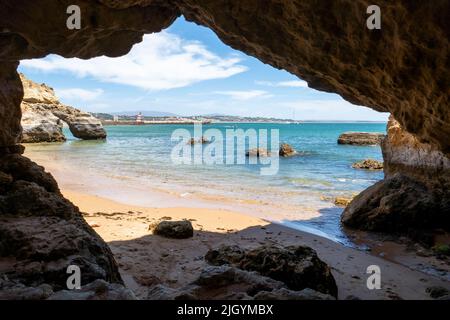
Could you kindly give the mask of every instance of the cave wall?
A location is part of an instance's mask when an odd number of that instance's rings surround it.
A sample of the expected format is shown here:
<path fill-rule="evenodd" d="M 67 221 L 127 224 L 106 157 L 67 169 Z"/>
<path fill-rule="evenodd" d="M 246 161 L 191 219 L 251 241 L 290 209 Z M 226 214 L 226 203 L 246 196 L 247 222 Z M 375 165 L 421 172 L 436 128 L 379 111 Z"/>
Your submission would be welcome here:
<path fill-rule="evenodd" d="M 424 1 L 376 1 L 382 10 L 382 30 L 370 30 L 366 29 L 366 8 L 372 3 L 367 0 L 245 0 L 128 0 L 75 1 L 82 9 L 82 30 L 68 30 L 65 26 L 67 17 L 66 8 L 74 2 L 70 0 L 54 1 L 45 0 L 31 1 L 22 0 L 10 1 L 2 0 L 0 7 L 0 61 L 16 61 L 26 58 L 42 57 L 49 53 L 55 53 L 67 57 L 90 58 L 98 55 L 119 56 L 127 53 L 132 45 L 140 41 L 144 33 L 157 32 L 167 27 L 182 13 L 188 20 L 211 28 L 223 42 L 277 68 L 282 68 L 306 80 L 312 88 L 338 93 L 350 102 L 370 107 L 376 110 L 391 112 L 403 127 L 424 143 L 429 143 L 446 154 L 450 155 L 450 112 L 448 112 L 450 87 L 450 21 L 450 2 L 446 0 Z M 2 114 L 13 112 L 8 117 L 17 117 L 16 107 L 2 101 Z M 14 141 L 6 139 L 2 144 L 8 144 Z"/>
<path fill-rule="evenodd" d="M 18 145 L 21 138 L 20 107 L 23 95 L 23 88 L 16 70 L 20 59 L 39 58 L 51 53 L 67 57 L 89 58 L 102 55 L 114 57 L 126 54 L 147 33 L 160 32 L 182 14 L 189 20 L 212 29 L 223 42 L 277 68 L 286 70 L 307 81 L 311 88 L 339 94 L 350 102 L 393 114 L 408 135 L 384 153 L 390 160 L 387 179 L 368 189 L 354 200 L 343 219 L 347 223 L 373 230 L 392 231 L 400 224 L 406 228 L 448 222 L 449 195 L 435 170 L 441 158 L 446 167 L 450 150 L 450 18 L 450 0 L 421 1 L 409 0 L 399 1 L 377 0 L 382 12 L 382 30 L 366 29 L 366 9 L 372 2 L 367 0 L 207 0 L 34 0 L 0 0 L 0 177 L 0 214 L 3 245 L 0 258 L 15 254 L 6 250 L 9 244 L 22 245 L 24 252 L 16 266 L 11 266 L 11 275 L 25 284 L 34 286 L 46 283 L 57 289 L 63 286 L 53 272 L 42 274 L 39 268 L 29 271 L 33 261 L 41 261 L 43 256 L 49 258 L 40 268 L 46 269 L 54 256 L 59 262 L 58 276 L 74 256 L 89 269 L 87 282 L 100 278 L 113 282 L 121 282 L 117 267 L 107 246 L 82 219 L 79 210 L 61 195 L 55 182 L 48 188 L 45 181 L 53 179 L 43 169 L 20 155 L 24 149 Z M 80 243 L 76 250 L 65 251 L 52 245 L 52 223 L 56 220 L 64 226 L 63 244 Z M 67 7 L 73 4 L 81 6 L 82 27 L 79 31 L 66 29 Z M 411 157 L 415 148 L 405 150 L 402 143 L 415 140 L 422 151 L 421 156 Z M 429 176 L 428 181 L 404 173 L 417 167 L 424 168 L 421 177 Z M 392 220 L 366 219 L 373 216 L 383 218 L 388 211 L 396 214 Z M 28 196 L 26 204 L 21 200 Z M 32 278 L 23 278 L 30 273 Z"/>

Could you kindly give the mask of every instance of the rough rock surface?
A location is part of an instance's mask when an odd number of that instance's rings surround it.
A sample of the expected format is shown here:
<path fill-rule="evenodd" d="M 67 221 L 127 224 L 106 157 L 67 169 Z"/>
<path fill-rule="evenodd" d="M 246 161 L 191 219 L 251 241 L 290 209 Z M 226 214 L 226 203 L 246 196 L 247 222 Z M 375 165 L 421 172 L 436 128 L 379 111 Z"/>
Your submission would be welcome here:
<path fill-rule="evenodd" d="M 132 291 L 124 287 L 123 285 L 115 283 L 109 283 L 100 279 L 81 287 L 82 288 L 78 290 L 62 290 L 54 293 L 47 298 L 49 300 L 138 300 L 135 296 Z"/>
<path fill-rule="evenodd" d="M 366 159 L 361 161 L 360 161 L 353 164 L 352 167 L 353 168 L 357 169 L 374 170 L 383 170 L 383 162 L 378 161 L 373 159 Z"/>
<path fill-rule="evenodd" d="M 83 112 L 77 109 L 61 104 L 55 94 L 52 88 L 44 84 L 38 84 L 28 79 L 22 74 L 20 74 L 24 90 L 24 95 L 22 105 L 22 120 L 23 134 L 22 143 L 39 142 L 51 142 L 64 141 L 65 138 L 62 132 L 63 121 L 67 123 L 73 135 L 78 138 L 87 140 L 94 139 L 105 139 L 106 133 L 100 121 L 88 113 Z"/>
<path fill-rule="evenodd" d="M 441 152 L 433 148 L 428 144 L 420 143 L 416 138 L 402 130 L 398 122 L 391 117 L 388 126 L 388 136 L 382 144 L 385 172 L 385 179 L 368 188 L 357 196 L 344 211 L 342 218 L 343 223 L 348 226 L 367 230 L 391 232 L 410 233 L 414 236 L 420 234 L 420 230 L 446 229 L 450 231 L 450 160 Z"/>
<path fill-rule="evenodd" d="M 224 265 L 225 266 L 208 266 L 203 269 L 198 279 L 192 283 L 180 289 L 175 289 L 169 288 L 163 285 L 156 285 L 150 289 L 147 298 L 151 300 L 186 300 L 209 299 L 251 300 L 335 300 L 333 296 L 321 293 L 310 289 L 306 289 L 299 291 L 289 290 L 283 283 L 261 275 L 255 272 L 244 271 L 238 268 Z"/>
<path fill-rule="evenodd" d="M 293 156 L 297 154 L 297 151 L 290 145 L 286 143 L 284 143 L 280 145 L 279 151 L 279 155 L 282 157 L 289 157 Z"/>
<path fill-rule="evenodd" d="M 25 143 L 52 142 L 58 142 L 65 141 L 66 139 L 62 131 L 63 127 L 63 122 L 48 109 L 48 105 L 35 103 L 36 104 L 30 104 L 26 102 L 22 102 L 21 109 L 22 107 L 22 120 L 21 122 L 23 130 L 22 142 Z"/>
<path fill-rule="evenodd" d="M 338 144 L 349 145 L 380 145 L 385 136 L 383 133 L 378 133 L 358 132 L 348 132 L 341 134 L 338 138 Z"/>
<path fill-rule="evenodd" d="M 76 207 L 62 196 L 53 177 L 33 162 L 17 153 L 0 156 L 0 174 L 3 178 L 0 183 L 0 274 L 2 279 L 7 279 L 19 287 L 38 287 L 45 284 L 50 286 L 53 291 L 66 289 L 67 273 L 67 267 L 72 264 L 79 266 L 81 270 L 81 281 L 83 285 L 99 279 L 114 283 L 122 283 L 116 263 L 109 248 L 103 241 L 87 224 Z"/>
<path fill-rule="evenodd" d="M 177 221 L 171 221 L 165 220 L 161 221 L 154 226 L 150 226 L 149 229 L 152 230 L 154 234 L 169 238 L 182 239 L 193 237 L 194 230 L 191 222 L 187 220 Z"/>
<path fill-rule="evenodd" d="M 221 265 L 228 264 L 249 271 L 255 271 L 262 275 L 285 283 L 288 288 L 292 290 L 300 290 L 308 288 L 337 297 L 337 287 L 333 276 L 328 266 L 322 261 L 318 257 L 315 251 L 309 247 L 301 246 L 284 247 L 272 246 L 263 246 L 249 250 L 244 250 L 236 246 L 222 246 L 217 249 L 209 250 L 204 259 L 213 265 Z"/>
<path fill-rule="evenodd" d="M 136 298 L 132 292 L 124 287 L 123 285 L 115 283 L 109 283 L 103 280 L 96 280 L 93 282 L 82 286 L 81 289 L 71 290 L 62 290 L 54 292 L 52 286 L 48 284 L 42 284 L 36 287 L 32 287 L 26 286 L 20 283 L 16 283 L 12 281 L 0 279 L 0 300 L 107 300 L 136 300 Z"/>

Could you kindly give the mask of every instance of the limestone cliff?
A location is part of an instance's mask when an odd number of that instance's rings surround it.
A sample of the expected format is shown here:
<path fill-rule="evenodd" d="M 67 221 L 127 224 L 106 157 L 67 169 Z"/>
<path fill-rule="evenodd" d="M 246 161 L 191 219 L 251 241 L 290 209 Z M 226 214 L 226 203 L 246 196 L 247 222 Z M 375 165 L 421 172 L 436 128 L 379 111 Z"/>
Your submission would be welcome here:
<path fill-rule="evenodd" d="M 450 159 L 440 151 L 427 144 L 420 143 L 417 138 L 403 130 L 399 123 L 391 116 L 387 126 L 388 136 L 383 140 L 382 147 L 384 161 L 385 179 L 370 187 L 357 196 L 344 211 L 342 218 L 343 223 L 349 226 L 367 230 L 406 233 L 424 240 L 425 231 L 440 229 L 450 231 Z M 426 242 L 432 243 L 432 239 L 425 239 Z"/>
<path fill-rule="evenodd" d="M 100 121 L 90 114 L 60 103 L 52 88 L 44 84 L 38 84 L 28 79 L 22 74 L 20 76 L 24 90 L 24 97 L 21 105 L 22 113 L 22 123 L 23 133 L 22 142 L 26 143 L 35 142 L 51 142 L 64 141 L 65 137 L 62 132 L 63 122 L 67 123 L 72 134 L 78 138 L 88 140 L 106 138 L 106 133 Z"/>

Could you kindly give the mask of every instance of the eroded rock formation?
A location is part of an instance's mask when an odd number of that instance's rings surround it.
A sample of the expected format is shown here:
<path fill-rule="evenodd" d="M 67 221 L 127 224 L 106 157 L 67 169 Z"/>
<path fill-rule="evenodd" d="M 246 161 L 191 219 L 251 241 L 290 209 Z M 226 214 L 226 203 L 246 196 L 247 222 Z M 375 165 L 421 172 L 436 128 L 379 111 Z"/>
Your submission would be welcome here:
<path fill-rule="evenodd" d="M 388 124 L 388 135 L 382 144 L 384 161 L 385 179 L 372 186 L 354 198 L 343 214 L 342 221 L 348 226 L 374 231 L 397 232 L 408 233 L 415 237 L 419 236 L 423 241 L 432 243 L 432 239 L 423 239 L 424 231 L 438 229 L 450 230 L 450 160 L 440 151 L 427 144 L 420 143 L 414 136 L 404 131 L 395 119 L 391 117 Z"/>
<path fill-rule="evenodd" d="M 75 137 L 87 140 L 102 139 L 106 138 L 106 133 L 100 121 L 90 114 L 60 103 L 52 88 L 44 84 L 38 84 L 28 79 L 22 74 L 20 76 L 24 90 L 24 95 L 21 107 L 22 111 L 22 123 L 23 133 L 22 142 L 26 143 L 33 142 L 53 142 L 64 141 L 65 137 L 62 131 L 63 125 L 63 121 L 68 124 L 70 130 Z"/>
<path fill-rule="evenodd" d="M 308 288 L 298 291 L 287 289 L 284 283 L 256 273 L 229 266 L 208 266 L 203 269 L 198 279 L 182 288 L 178 289 L 174 289 L 161 285 L 155 285 L 149 291 L 147 299 L 154 300 L 182 300 L 213 299 L 252 300 L 335 300 L 333 296 L 321 293 Z"/>
<path fill-rule="evenodd" d="M 44 299 L 46 293 L 66 289 L 67 268 L 70 264 L 80 266 L 82 286 L 99 279 L 121 284 L 122 280 L 110 249 L 103 241 L 88 225 L 82 217 L 78 209 L 61 195 L 56 182 L 51 175 L 45 172 L 43 168 L 17 153 L 0 156 L 0 216 L 0 272 L 3 280 L 0 284 L 0 295 L 12 297 L 16 292 L 41 292 Z"/>
<path fill-rule="evenodd" d="M 226 264 L 235 266 L 243 270 L 250 271 L 255 271 L 262 275 L 283 282 L 290 290 L 301 290 L 307 288 L 337 297 L 337 288 L 336 283 L 330 269 L 323 261 L 318 258 L 317 254 L 313 249 L 304 246 L 282 247 L 274 246 L 263 246 L 250 250 L 245 250 L 237 246 L 223 246 L 208 252 L 204 259 L 211 264 L 217 266 Z"/>

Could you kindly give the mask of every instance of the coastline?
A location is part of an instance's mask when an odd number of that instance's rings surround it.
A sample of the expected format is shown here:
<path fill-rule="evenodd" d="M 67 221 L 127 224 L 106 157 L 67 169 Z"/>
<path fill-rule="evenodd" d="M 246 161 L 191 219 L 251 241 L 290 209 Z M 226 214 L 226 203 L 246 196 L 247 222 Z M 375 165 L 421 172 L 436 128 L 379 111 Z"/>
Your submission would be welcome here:
<path fill-rule="evenodd" d="M 316 250 L 320 258 L 330 265 L 339 289 L 339 299 L 354 297 L 361 299 L 431 299 L 425 290 L 432 286 L 445 286 L 450 289 L 450 283 L 434 275 L 414 270 L 409 264 L 415 253 L 399 254 L 399 250 L 404 253 L 404 248 L 390 247 L 383 251 L 390 252 L 382 257 L 374 255 L 380 251 L 375 250 L 371 253 L 351 248 L 325 238 L 277 224 L 233 209 L 224 204 L 222 208 L 168 194 L 147 190 L 144 201 L 136 201 L 144 195 L 138 194 L 133 195 L 136 190 L 126 181 L 120 181 L 116 184 L 93 177 L 82 175 L 76 167 L 59 167 L 57 161 L 26 154 L 53 174 L 60 186 L 62 193 L 85 213 L 85 219 L 110 246 L 120 267 L 121 273 L 126 284 L 140 299 L 145 299 L 148 287 L 160 283 L 173 287 L 181 287 L 194 279 L 199 273 L 205 263 L 202 258 L 209 249 L 217 247 L 222 244 L 236 244 L 243 247 L 252 247 L 264 244 L 274 243 L 282 245 L 307 245 Z M 190 219 L 195 229 L 194 238 L 181 240 L 167 239 L 152 235 L 148 230 L 148 225 L 163 217 L 169 217 L 174 220 Z M 382 271 L 382 290 L 368 290 L 366 284 L 366 268 L 370 265 L 378 265 Z M 425 258 L 417 257 L 419 264 L 432 263 Z"/>

